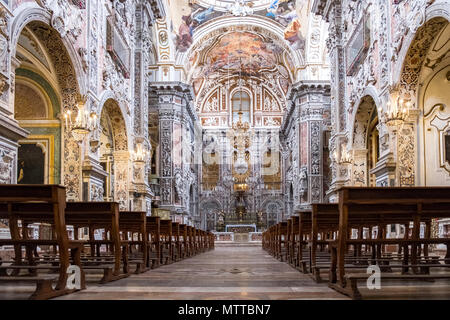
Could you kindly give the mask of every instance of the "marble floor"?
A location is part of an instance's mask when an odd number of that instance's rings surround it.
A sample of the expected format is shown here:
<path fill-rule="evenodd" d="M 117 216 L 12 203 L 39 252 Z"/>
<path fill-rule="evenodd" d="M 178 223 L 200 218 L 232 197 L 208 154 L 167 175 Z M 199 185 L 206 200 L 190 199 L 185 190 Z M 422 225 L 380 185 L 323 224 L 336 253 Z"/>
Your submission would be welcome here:
<path fill-rule="evenodd" d="M 196 299 L 205 300 L 228 299 L 339 299 L 345 298 L 340 294 L 335 292 L 324 284 L 316 284 L 307 276 L 300 273 L 285 263 L 280 262 L 269 255 L 259 246 L 219 246 L 216 249 L 185 260 L 161 267 L 139 275 L 133 275 L 127 278 L 104 285 L 90 284 L 87 289 L 58 299 Z"/>
<path fill-rule="evenodd" d="M 137 275 L 103 285 L 98 284 L 94 275 L 90 275 L 87 279 L 87 289 L 73 294 L 57 298 L 67 300 L 128 299 L 156 299 L 160 300 L 181 299 L 217 300 L 226 299 L 235 300 L 239 299 L 254 300 L 265 299 L 270 300 L 281 299 L 285 300 L 306 299 L 348 299 L 340 294 L 329 288 L 326 283 L 317 284 L 307 275 L 301 273 L 284 262 L 280 262 L 269 255 L 259 246 L 234 245 L 230 246 L 218 245 L 215 250 Z M 364 298 L 373 299 L 450 299 L 450 282 L 412 283 L 407 288 L 394 285 L 376 291 L 361 290 Z M 26 299 L 33 290 L 33 286 L 0 285 L 0 299 Z"/>

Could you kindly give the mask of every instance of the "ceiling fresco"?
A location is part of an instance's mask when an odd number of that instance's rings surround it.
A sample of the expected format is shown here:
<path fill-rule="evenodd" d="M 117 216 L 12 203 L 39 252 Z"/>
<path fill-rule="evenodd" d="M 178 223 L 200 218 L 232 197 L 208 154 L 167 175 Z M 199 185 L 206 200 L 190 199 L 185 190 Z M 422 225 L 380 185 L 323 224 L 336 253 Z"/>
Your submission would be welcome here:
<path fill-rule="evenodd" d="M 266 40 L 259 36 L 248 32 L 231 32 L 222 37 L 215 46 L 205 54 L 204 61 L 200 62 L 196 75 L 208 78 L 214 78 L 231 74 L 239 74 L 243 76 L 256 76 L 258 72 L 264 69 L 270 70 L 274 68 L 278 61 L 277 57 L 284 51 L 270 39 Z"/>
<path fill-rule="evenodd" d="M 286 107 L 286 95 L 299 66 L 293 61 L 294 50 L 299 50 L 298 56 L 304 56 L 305 40 L 307 33 L 309 0 L 168 0 L 171 8 L 170 26 L 177 51 L 182 54 L 186 52 L 185 76 L 188 82 L 192 84 L 195 95 L 195 104 L 203 126 L 207 127 L 228 126 L 232 125 L 231 106 L 232 96 L 236 90 L 246 89 L 251 98 L 252 112 L 250 121 L 252 126 L 261 127 L 278 127 L 281 123 L 281 116 Z M 199 34 L 194 43 L 194 36 L 198 28 L 202 28 Z M 258 23 L 260 18 L 262 23 Z"/>
<path fill-rule="evenodd" d="M 276 22 L 282 30 L 283 28 L 284 38 L 289 44 L 294 49 L 304 50 L 307 31 L 308 12 L 309 0 L 255 0 L 251 1 L 247 0 L 168 0 L 171 11 L 171 15 L 173 39 L 179 52 L 185 52 L 189 50 L 193 43 L 193 38 L 195 30 L 200 26 L 210 20 L 223 16 L 241 16 L 244 20 L 246 16 L 258 15 Z"/>

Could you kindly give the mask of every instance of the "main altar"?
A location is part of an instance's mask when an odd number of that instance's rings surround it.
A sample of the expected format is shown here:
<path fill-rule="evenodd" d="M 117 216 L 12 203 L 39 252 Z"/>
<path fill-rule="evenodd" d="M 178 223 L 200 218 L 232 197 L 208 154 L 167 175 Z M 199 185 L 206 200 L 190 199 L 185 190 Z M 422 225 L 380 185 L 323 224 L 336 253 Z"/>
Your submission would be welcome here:
<path fill-rule="evenodd" d="M 227 232 L 240 233 L 245 233 L 256 232 L 257 230 L 256 224 L 240 224 L 238 225 L 226 225 L 225 231 Z"/>

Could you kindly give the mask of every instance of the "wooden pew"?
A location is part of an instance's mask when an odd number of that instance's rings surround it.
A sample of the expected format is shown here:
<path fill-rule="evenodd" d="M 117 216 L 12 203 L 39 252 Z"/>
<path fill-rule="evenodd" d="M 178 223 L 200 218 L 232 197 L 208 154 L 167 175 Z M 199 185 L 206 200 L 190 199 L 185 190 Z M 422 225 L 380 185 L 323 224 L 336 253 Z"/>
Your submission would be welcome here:
<path fill-rule="evenodd" d="M 375 252 L 380 252 L 380 246 L 388 244 L 396 244 L 402 246 L 404 251 L 404 260 L 403 273 L 387 276 L 382 272 L 381 279 L 409 280 L 439 279 L 450 279 L 450 274 L 434 274 L 430 273 L 424 274 L 420 264 L 419 247 L 434 244 L 446 244 L 447 250 L 445 265 L 436 265 L 440 268 L 450 266 L 450 239 L 420 239 L 420 225 L 422 221 L 430 224 L 431 219 L 444 218 L 450 217 L 450 187 L 414 187 L 366 188 L 347 187 L 339 189 L 339 239 L 331 244 L 332 255 L 330 275 L 330 287 L 355 299 L 362 298 L 357 288 L 357 281 L 367 277 L 360 274 L 353 275 L 347 271 L 345 263 L 345 255 L 350 246 L 370 245 L 375 247 Z M 412 235 L 410 239 L 350 239 L 349 232 L 353 224 L 358 220 L 365 225 L 405 223 L 409 221 L 413 221 Z M 403 274 L 411 268 L 413 274 Z M 427 267 L 428 272 L 431 267 L 428 263 Z"/>
<path fill-rule="evenodd" d="M 66 226 L 65 216 L 66 196 L 64 187 L 56 185 L 0 185 L 0 218 L 9 220 L 11 239 L 0 239 L 0 246 L 10 245 L 14 246 L 15 256 L 13 265 L 9 266 L 4 265 L 0 266 L 1 273 L 0 282 L 11 282 L 24 281 L 36 283 L 36 289 L 29 299 L 47 299 L 73 292 L 78 289 L 67 289 L 68 271 L 71 255 L 75 265 L 81 268 L 80 253 L 81 248 L 79 244 L 69 241 Z M 20 235 L 19 220 L 24 225 L 35 223 L 53 223 L 55 240 L 36 239 L 27 238 L 26 226 L 22 236 Z M 37 246 L 49 246 L 54 246 L 58 253 L 57 263 L 52 266 L 40 266 L 35 263 L 34 258 Z M 55 271 L 59 274 L 47 275 L 38 275 L 36 271 L 44 269 Z M 32 276 L 17 276 L 22 269 L 29 270 Z M 80 269 L 81 283 L 81 289 L 85 288 L 84 272 Z M 22 248 L 25 248 L 27 263 L 22 260 Z M 6 275 L 9 269 L 13 270 L 13 276 Z M 52 283 L 55 279 L 57 283 L 53 290 Z"/>
<path fill-rule="evenodd" d="M 130 274 L 128 258 L 128 249 L 129 243 L 125 240 L 121 240 L 120 236 L 119 217 L 119 204 L 116 202 L 68 202 L 66 205 L 66 223 L 75 227 L 80 228 L 84 227 L 89 228 L 90 236 L 89 240 L 78 240 L 77 242 L 81 243 L 86 247 L 90 247 L 91 251 L 90 257 L 86 256 L 83 262 L 83 269 L 103 270 L 104 274 L 101 283 L 118 280 L 128 276 Z M 105 229 L 105 236 L 109 239 L 95 240 L 93 236 L 96 229 Z M 107 253 L 102 255 L 100 249 L 103 245 L 106 249 Z"/>
<path fill-rule="evenodd" d="M 290 264 L 291 264 L 291 260 L 290 260 L 292 255 L 291 250 L 293 249 L 291 241 L 292 241 L 292 219 L 290 218 L 291 219 L 287 219 L 286 223 L 287 223 L 286 244 L 285 242 L 286 252 L 286 262 Z"/>
<path fill-rule="evenodd" d="M 172 259 L 172 253 L 173 249 L 172 244 L 172 220 L 165 220 L 161 219 L 160 222 L 160 227 L 161 249 L 161 261 L 159 261 L 163 264 L 169 264 L 173 262 Z"/>
<path fill-rule="evenodd" d="M 184 259 L 188 257 L 188 233 L 188 229 L 186 224 L 181 224 L 179 225 L 180 241 L 180 258 L 183 259 Z"/>
<path fill-rule="evenodd" d="M 208 233 L 210 234 L 210 249 L 213 250 L 215 249 L 215 237 L 213 233 L 212 232 Z"/>
<path fill-rule="evenodd" d="M 151 267 L 152 269 L 156 268 L 160 266 L 162 254 L 161 250 L 160 221 L 160 217 L 147 217 L 147 238 L 149 242 L 149 256 L 148 258 L 151 263 Z"/>
<path fill-rule="evenodd" d="M 277 259 L 281 261 L 286 261 L 287 259 L 287 255 L 288 247 L 287 249 L 288 237 L 288 226 L 287 221 L 283 221 L 277 225 L 277 238 L 276 255 Z"/>
<path fill-rule="evenodd" d="M 307 229 L 310 220 L 311 225 L 308 243 L 310 252 L 309 267 L 308 271 L 312 273 L 313 277 L 316 282 L 322 282 L 321 270 L 330 271 L 331 264 L 330 245 L 335 242 L 335 237 L 324 238 L 326 234 L 337 234 L 339 227 L 339 208 L 338 204 L 312 204 L 312 210 L 311 217 L 304 217 Z M 344 261 L 348 269 L 361 269 L 365 268 L 370 264 L 376 264 L 382 266 L 388 264 L 392 258 L 381 255 L 381 247 L 377 249 L 372 244 L 367 252 L 371 255 L 363 255 L 361 251 L 361 246 L 359 245 L 353 247 L 351 252 L 348 247 L 344 259 Z M 400 217 L 391 215 L 380 220 L 373 220 L 355 217 L 349 219 L 349 226 L 353 229 L 358 229 L 358 239 L 363 241 L 362 234 L 363 227 L 371 228 L 376 227 L 381 230 L 386 228 L 386 223 L 409 223 L 409 220 L 401 216 Z M 386 268 L 382 267 L 383 269 L 391 271 L 392 267 Z M 370 212 L 371 208 L 367 208 L 366 214 Z M 317 251 L 321 249 L 320 255 Z M 368 247 L 367 242 L 364 246 Z M 321 238 L 319 241 L 319 234 Z"/>
<path fill-rule="evenodd" d="M 187 241 L 188 251 L 187 249 L 188 254 L 186 254 L 190 257 L 194 255 L 194 244 L 193 231 L 193 227 L 191 226 L 187 226 Z"/>
<path fill-rule="evenodd" d="M 172 255 L 171 260 L 174 262 L 181 260 L 181 251 L 180 232 L 180 224 L 177 222 L 172 222 Z"/>
<path fill-rule="evenodd" d="M 199 243 L 199 238 L 198 240 L 199 234 L 198 229 L 197 229 L 194 227 L 192 227 L 193 246 L 193 254 L 196 255 L 200 252 Z"/>
<path fill-rule="evenodd" d="M 138 239 L 136 240 L 132 238 L 130 241 L 128 238 L 122 240 L 128 240 L 129 247 L 129 257 L 128 262 L 130 263 L 136 264 L 136 268 L 135 273 L 143 273 L 151 268 L 151 263 L 149 257 L 149 243 L 147 235 L 147 221 L 146 212 L 121 211 L 119 217 L 119 226 L 122 233 L 124 236 L 131 232 L 131 236 L 135 235 Z M 133 252 L 134 246 L 137 246 L 137 252 Z"/>
<path fill-rule="evenodd" d="M 200 232 L 200 245 L 201 251 L 202 253 L 206 251 L 207 249 L 207 233 L 203 230 L 199 230 Z"/>
<path fill-rule="evenodd" d="M 299 240 L 299 229 L 300 231 L 299 222 L 299 216 L 292 216 L 289 223 L 288 229 L 289 235 L 288 242 L 289 240 L 288 249 L 289 247 L 288 254 L 288 260 L 289 264 L 296 268 L 298 267 L 298 263 L 299 259 L 298 258 L 300 241 Z"/>

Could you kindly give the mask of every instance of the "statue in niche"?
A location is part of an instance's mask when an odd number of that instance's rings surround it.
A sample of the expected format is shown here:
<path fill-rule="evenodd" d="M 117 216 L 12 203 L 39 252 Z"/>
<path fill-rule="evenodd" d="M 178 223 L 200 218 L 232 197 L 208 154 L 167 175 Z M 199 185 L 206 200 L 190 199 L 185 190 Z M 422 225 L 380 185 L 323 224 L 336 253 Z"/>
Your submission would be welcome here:
<path fill-rule="evenodd" d="M 306 167 L 303 167 L 300 172 L 299 179 L 300 194 L 302 198 L 306 195 L 308 188 L 307 169 Z"/>

